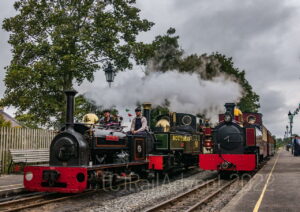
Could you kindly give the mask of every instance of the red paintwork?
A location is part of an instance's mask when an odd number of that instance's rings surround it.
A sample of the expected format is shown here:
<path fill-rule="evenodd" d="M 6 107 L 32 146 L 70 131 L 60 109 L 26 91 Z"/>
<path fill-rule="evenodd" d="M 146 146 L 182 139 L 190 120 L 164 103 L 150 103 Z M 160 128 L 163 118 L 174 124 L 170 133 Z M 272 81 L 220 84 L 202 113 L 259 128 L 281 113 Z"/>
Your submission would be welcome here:
<path fill-rule="evenodd" d="M 233 167 L 227 170 L 242 171 L 250 171 L 255 170 L 256 166 L 256 158 L 254 154 L 222 154 L 222 157 L 227 161 L 235 165 L 234 169 Z M 219 166 L 225 161 L 218 155 L 220 154 L 200 154 L 199 157 L 199 166 L 201 169 L 208 170 L 219 170 Z"/>
<path fill-rule="evenodd" d="M 111 136 L 107 135 L 106 138 L 106 140 L 111 141 L 119 141 L 119 137 L 117 136 Z"/>
<path fill-rule="evenodd" d="M 225 114 L 219 114 L 219 122 L 223 122 L 224 120 Z"/>
<path fill-rule="evenodd" d="M 256 145 L 256 141 L 255 128 L 246 128 L 246 142 L 247 146 L 254 146 Z"/>
<path fill-rule="evenodd" d="M 243 113 L 243 121 L 247 123 L 248 123 L 248 120 L 249 116 L 254 116 L 255 118 L 255 124 L 262 125 L 263 125 L 262 120 L 262 114 L 260 113 Z"/>
<path fill-rule="evenodd" d="M 204 134 L 207 135 L 211 135 L 211 133 L 212 129 L 209 127 L 205 127 L 204 130 Z"/>
<path fill-rule="evenodd" d="M 23 180 L 25 189 L 31 191 L 55 192 L 66 193 L 79 193 L 84 191 L 87 187 L 87 170 L 86 168 L 76 167 L 65 167 L 33 166 L 27 166 L 24 170 L 24 175 Z M 59 172 L 60 174 L 59 178 L 58 178 L 57 182 L 61 183 L 65 183 L 67 184 L 66 188 L 56 187 L 44 187 L 41 185 L 43 181 L 42 176 L 44 170 L 55 170 Z M 25 174 L 29 171 L 33 173 L 33 178 L 30 182 L 25 179 Z M 85 177 L 84 181 L 82 182 L 78 182 L 76 177 L 78 173 L 83 173 Z"/>
<path fill-rule="evenodd" d="M 148 156 L 148 162 L 149 160 L 148 167 L 150 169 L 159 170 L 163 170 L 163 156 L 159 155 L 150 155 L 152 156 Z"/>

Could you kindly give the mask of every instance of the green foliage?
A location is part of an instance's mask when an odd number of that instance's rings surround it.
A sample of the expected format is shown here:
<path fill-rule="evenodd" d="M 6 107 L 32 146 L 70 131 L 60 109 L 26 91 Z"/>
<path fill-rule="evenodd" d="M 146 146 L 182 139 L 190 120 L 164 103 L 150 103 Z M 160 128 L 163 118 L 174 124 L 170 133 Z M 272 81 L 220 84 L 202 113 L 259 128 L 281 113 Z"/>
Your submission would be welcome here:
<path fill-rule="evenodd" d="M 102 107 L 97 105 L 94 101 L 87 99 L 82 95 L 80 95 L 75 98 L 75 110 L 74 115 L 75 119 L 77 122 L 81 122 L 84 115 L 88 113 L 93 113 L 97 115 L 99 118 L 102 113 Z"/>
<path fill-rule="evenodd" d="M 82 122 L 82 119 L 85 114 L 92 113 L 96 114 L 100 119 L 103 115 L 103 111 L 106 109 L 109 109 L 110 111 L 112 116 L 118 116 L 118 110 L 115 108 L 103 108 L 102 106 L 98 106 L 95 101 L 88 99 L 83 95 L 78 95 L 75 99 L 75 108 L 74 117 L 76 122 Z"/>
<path fill-rule="evenodd" d="M 179 43 L 178 42 L 179 36 L 174 36 L 175 32 L 176 32 L 174 28 L 170 28 L 167 32 L 167 34 L 162 36 L 157 36 L 153 42 L 152 44 L 153 50 L 152 54 L 147 55 L 150 59 L 148 62 L 148 68 L 154 69 L 155 70 L 159 70 L 163 72 L 174 69 L 177 69 L 179 65 L 181 58 L 183 54 L 183 50 L 179 47 Z"/>
<path fill-rule="evenodd" d="M 36 116 L 35 118 L 33 114 L 31 114 L 25 113 L 27 114 L 22 114 L 16 115 L 15 119 L 24 126 L 29 127 L 27 128 L 38 129 L 39 127 L 35 120 L 36 120 Z"/>
<path fill-rule="evenodd" d="M 10 122 L 5 120 L 3 116 L 0 114 L 0 127 L 11 127 L 11 123 Z"/>
<path fill-rule="evenodd" d="M 232 58 L 227 58 L 226 56 L 219 53 L 216 53 L 212 56 L 216 57 L 221 64 L 221 66 L 220 70 L 234 77 L 234 80 L 238 82 L 241 86 L 243 90 L 243 95 L 237 105 L 244 112 L 258 112 L 258 110 L 260 106 L 259 101 L 259 97 L 252 89 L 252 87 L 246 79 L 245 76 L 245 71 L 241 71 L 237 68 L 235 68 L 233 63 Z"/>
<path fill-rule="evenodd" d="M 154 70 L 155 71 L 160 71 L 164 72 L 170 70 L 177 70 L 181 72 L 194 72 L 199 74 L 202 79 L 207 80 L 211 80 L 216 77 L 222 74 L 230 78 L 234 81 L 240 84 L 241 88 L 243 89 L 242 96 L 237 105 L 244 112 L 257 112 L 260 106 L 259 103 L 259 97 L 253 90 L 251 86 L 247 80 L 245 76 L 245 71 L 242 71 L 235 67 L 232 58 L 226 57 L 225 55 L 218 53 L 214 53 L 210 55 L 205 54 L 201 55 L 194 54 L 184 57 L 184 51 L 180 48 L 179 43 L 179 36 L 175 36 L 175 29 L 170 28 L 165 36 L 157 36 L 153 44 L 156 49 L 153 56 L 149 59 L 148 67 L 148 71 Z"/>
<path fill-rule="evenodd" d="M 152 130 L 155 127 L 156 123 L 158 120 L 156 118 L 161 115 L 168 114 L 170 113 L 168 112 L 170 112 L 168 108 L 169 108 L 170 104 L 167 99 L 166 101 L 165 99 L 165 103 L 163 105 L 154 107 L 151 110 L 151 115 L 150 126 Z"/>
<path fill-rule="evenodd" d="M 13 59 L 6 69 L 5 83 L 6 87 L 3 101 L 4 105 L 11 105 L 17 108 L 21 120 L 23 114 L 30 114 L 36 123 L 42 126 L 53 126 L 56 120 L 63 121 L 64 115 L 65 98 L 63 91 L 72 88 L 74 84 L 80 85 L 84 80 L 93 81 L 95 72 L 107 66 L 108 62 L 111 62 L 115 70 L 122 70 L 132 67 L 132 61 L 136 60 L 140 64 L 145 62 L 145 57 L 153 52 L 152 45 L 146 45 L 140 42 L 136 42 L 136 37 L 140 32 L 149 30 L 153 23 L 139 17 L 139 9 L 134 7 L 135 1 L 131 0 L 98 1 L 94 0 L 77 1 L 72 0 L 18 0 L 14 6 L 18 13 L 13 17 L 3 20 L 3 29 L 11 33 L 8 41 L 12 46 Z"/>
<path fill-rule="evenodd" d="M 276 140 L 276 147 L 277 149 L 281 147 L 283 147 L 290 143 L 291 143 L 291 142 L 290 138 L 284 138 L 286 139 L 279 138 L 277 139 Z"/>

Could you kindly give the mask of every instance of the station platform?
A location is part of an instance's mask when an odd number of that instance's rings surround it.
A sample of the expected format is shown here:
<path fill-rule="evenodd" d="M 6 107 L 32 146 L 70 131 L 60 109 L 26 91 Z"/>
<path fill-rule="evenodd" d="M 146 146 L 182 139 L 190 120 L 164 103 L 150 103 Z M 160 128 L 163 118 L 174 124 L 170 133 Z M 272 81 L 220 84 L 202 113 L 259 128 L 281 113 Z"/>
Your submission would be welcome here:
<path fill-rule="evenodd" d="M 279 150 L 277 154 L 271 159 L 267 163 L 246 185 L 223 209 L 222 212 L 241 212 L 239 211 L 248 212 L 270 212 L 268 211 L 277 212 L 296 212 L 300 211 L 300 157 L 295 157 L 289 152 L 285 150 Z"/>
<path fill-rule="evenodd" d="M 12 193 L 17 193 L 24 190 L 23 183 L 23 175 L 21 174 L 17 175 L 1 175 L 0 178 L 0 198 L 4 196 L 6 196 Z"/>

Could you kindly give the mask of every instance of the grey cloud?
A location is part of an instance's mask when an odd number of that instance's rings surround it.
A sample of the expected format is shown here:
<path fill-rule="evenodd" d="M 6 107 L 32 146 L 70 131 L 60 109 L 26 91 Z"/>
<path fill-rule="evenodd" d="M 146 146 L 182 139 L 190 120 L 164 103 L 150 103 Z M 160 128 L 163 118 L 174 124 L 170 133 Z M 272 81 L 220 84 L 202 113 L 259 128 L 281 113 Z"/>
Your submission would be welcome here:
<path fill-rule="evenodd" d="M 261 111 L 264 115 L 265 122 L 272 132 L 279 136 L 282 136 L 287 120 L 286 114 L 289 109 L 297 106 L 297 103 L 289 101 L 291 98 L 300 100 L 300 93 L 296 92 L 297 88 L 291 89 L 291 81 L 295 85 L 300 76 L 299 65 L 300 31 L 297 27 L 300 19 L 299 8 L 299 3 L 290 1 L 270 0 L 263 1 L 257 0 L 247 1 L 233 0 L 217 1 L 219 0 L 201 1 L 196 1 L 188 0 L 186 1 L 167 1 L 168 7 L 161 8 L 159 7 L 160 1 L 151 1 L 151 5 L 147 3 L 140 3 L 144 16 L 150 19 L 154 19 L 156 22 L 155 30 L 164 33 L 166 27 L 174 26 L 180 36 L 181 45 L 188 54 L 193 53 L 207 53 L 218 51 L 232 57 L 237 67 L 246 71 L 246 76 L 255 90 L 261 97 Z M 295 129 L 300 131 L 300 123 L 295 123 Z M 159 8 L 157 12 L 153 8 Z"/>
<path fill-rule="evenodd" d="M 226 51 L 223 53 L 231 53 L 229 54 L 239 53 L 241 49 L 248 48 L 252 39 L 267 34 L 271 31 L 275 33 L 279 31 L 281 32 L 286 29 L 286 21 L 296 12 L 295 8 L 285 5 L 284 1 L 278 1 L 270 0 L 262 1 L 258 0 L 250 1 L 222 1 L 214 0 L 212 1 L 189 1 L 191 2 L 174 1 L 173 9 L 169 10 L 172 15 L 173 13 L 175 27 L 176 25 L 176 21 L 183 22 L 177 29 L 184 39 L 184 46 L 191 50 L 202 51 L 207 52 L 212 50 L 215 51 Z"/>
<path fill-rule="evenodd" d="M 176 28 L 180 38 L 180 43 L 187 54 L 194 53 L 210 53 L 216 51 L 223 53 L 233 58 L 236 66 L 246 71 L 246 75 L 254 89 L 261 97 L 261 111 L 264 115 L 264 120 L 266 124 L 275 135 L 282 136 L 287 120 L 286 113 L 296 107 L 300 99 L 300 70 L 300 31 L 299 27 L 300 13 L 300 2 L 284 0 L 254 0 L 250 1 L 232 0 L 204 0 L 200 1 L 190 0 L 181 1 L 167 0 L 153 0 L 149 1 L 138 1 L 137 5 L 140 9 L 143 17 L 155 22 L 155 25 L 151 31 L 140 35 L 139 39 L 143 41 L 151 41 L 156 35 L 165 33 L 168 28 L 172 26 Z M 0 79 L 3 79 L 3 67 L 9 63 L 10 47 L 6 44 L 7 34 L 0 29 L 1 58 L 0 63 Z M 14 14 L 11 0 L 0 1 L 0 20 Z M 300 115 L 295 121 L 295 131 L 300 132 Z M 0 98 L 3 92 L 3 84 L 0 80 Z M 95 78 L 95 82 L 101 81 L 99 73 Z"/>

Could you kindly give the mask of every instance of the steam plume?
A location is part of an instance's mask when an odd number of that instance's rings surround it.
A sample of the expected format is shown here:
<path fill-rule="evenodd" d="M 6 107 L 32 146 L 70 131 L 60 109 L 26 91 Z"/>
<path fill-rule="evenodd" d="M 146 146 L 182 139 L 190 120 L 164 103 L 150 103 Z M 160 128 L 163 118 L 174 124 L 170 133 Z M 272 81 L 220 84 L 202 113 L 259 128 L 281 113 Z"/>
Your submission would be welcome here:
<path fill-rule="evenodd" d="M 145 73 L 132 71 L 125 71 L 127 72 L 118 73 L 116 80 L 110 89 L 105 82 L 97 85 L 93 84 L 93 88 L 86 88 L 85 96 L 95 101 L 97 104 L 102 105 L 107 108 L 110 107 L 115 106 L 119 109 L 124 108 L 134 108 L 137 103 L 150 102 L 154 105 L 162 105 L 166 99 L 170 102 L 170 110 L 178 112 L 186 112 L 194 114 L 199 113 L 205 113 L 206 116 L 211 117 L 224 110 L 224 102 L 236 102 L 241 96 L 241 91 L 240 85 L 221 75 L 210 81 L 202 80 L 197 73 L 180 73 L 177 71 L 169 71 L 164 73 L 160 72 L 151 72 L 146 75 Z"/>

